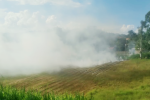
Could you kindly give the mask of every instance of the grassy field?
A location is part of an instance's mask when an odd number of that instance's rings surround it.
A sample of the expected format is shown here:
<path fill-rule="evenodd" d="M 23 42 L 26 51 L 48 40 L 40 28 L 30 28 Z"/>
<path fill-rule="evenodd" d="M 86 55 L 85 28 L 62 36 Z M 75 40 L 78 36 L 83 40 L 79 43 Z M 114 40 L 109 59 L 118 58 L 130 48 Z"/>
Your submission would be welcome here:
<path fill-rule="evenodd" d="M 135 60 L 125 61 L 117 65 L 118 66 L 115 71 L 110 70 L 106 73 L 100 76 L 98 81 L 99 87 L 99 88 L 91 90 L 88 94 L 92 94 L 94 96 L 95 100 L 150 100 L 150 61 L 148 60 L 142 60 L 138 59 L 140 60 Z"/>
<path fill-rule="evenodd" d="M 95 100 L 150 100 L 150 61 L 145 59 L 143 60 L 137 59 L 135 60 L 130 60 L 121 62 L 109 63 L 88 68 L 68 68 L 61 71 L 57 73 L 50 74 L 44 73 L 36 75 L 25 76 L 11 77 L 7 77 L 1 78 L 1 82 L 6 86 L 11 86 L 20 89 L 24 87 L 26 88 L 26 91 L 30 90 L 39 91 L 42 96 L 46 93 L 51 93 L 52 90 L 57 98 L 58 97 L 62 98 L 64 98 L 60 96 L 64 94 L 65 93 L 70 94 L 75 98 L 76 94 L 76 93 L 85 94 L 79 96 L 90 99 L 92 98 Z M 74 99 L 77 100 L 81 100 L 83 99 Z M 72 99 L 67 99 L 70 100 L 74 100 Z"/>

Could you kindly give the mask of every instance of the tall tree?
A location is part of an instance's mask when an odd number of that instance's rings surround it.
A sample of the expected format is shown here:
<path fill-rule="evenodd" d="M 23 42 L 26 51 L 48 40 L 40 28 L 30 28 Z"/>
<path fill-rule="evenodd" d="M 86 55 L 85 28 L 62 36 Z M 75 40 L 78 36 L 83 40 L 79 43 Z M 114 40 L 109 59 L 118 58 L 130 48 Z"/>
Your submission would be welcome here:
<path fill-rule="evenodd" d="M 142 19 L 141 24 L 141 25 L 142 26 L 138 27 L 138 34 L 137 34 L 132 30 L 128 31 L 128 37 L 132 40 L 130 41 L 135 41 L 136 42 L 135 45 L 136 43 L 136 48 L 139 49 L 140 49 L 140 58 L 142 58 L 142 52 L 145 52 L 150 51 L 150 10 L 145 16 L 145 20 L 143 21 Z"/>

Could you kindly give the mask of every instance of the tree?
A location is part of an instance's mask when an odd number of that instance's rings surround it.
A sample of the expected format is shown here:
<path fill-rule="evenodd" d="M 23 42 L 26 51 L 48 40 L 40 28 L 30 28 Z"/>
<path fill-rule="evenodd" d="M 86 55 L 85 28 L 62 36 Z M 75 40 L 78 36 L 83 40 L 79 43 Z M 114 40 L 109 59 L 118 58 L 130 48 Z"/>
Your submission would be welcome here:
<path fill-rule="evenodd" d="M 146 25 L 145 24 L 146 28 L 150 28 L 150 10 L 145 16 L 145 23 Z"/>
<path fill-rule="evenodd" d="M 137 47 L 135 48 L 140 50 L 140 58 L 142 58 L 142 51 L 144 53 L 145 52 L 149 52 L 150 50 L 150 10 L 145 16 L 145 20 L 143 21 L 142 19 L 140 27 L 138 27 L 138 33 L 137 34 L 132 30 L 128 31 L 128 38 L 130 38 L 130 41 L 134 41 L 136 46 Z"/>
<path fill-rule="evenodd" d="M 145 16 L 145 21 L 141 21 L 141 30 L 139 34 L 142 34 L 140 35 L 142 39 L 141 38 L 141 43 L 143 51 L 150 51 L 150 44 L 148 43 L 150 40 L 150 10 Z"/>
<path fill-rule="evenodd" d="M 128 36 L 126 37 L 130 38 L 131 41 L 137 41 L 138 37 L 138 36 L 133 30 L 129 30 L 131 31 L 128 31 Z"/>

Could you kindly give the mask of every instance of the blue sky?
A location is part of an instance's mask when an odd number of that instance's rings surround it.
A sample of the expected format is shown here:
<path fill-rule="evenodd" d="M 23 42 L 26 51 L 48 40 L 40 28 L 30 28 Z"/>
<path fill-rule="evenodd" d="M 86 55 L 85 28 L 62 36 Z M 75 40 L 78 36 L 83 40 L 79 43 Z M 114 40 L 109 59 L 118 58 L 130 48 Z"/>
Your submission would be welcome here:
<path fill-rule="evenodd" d="M 72 7 L 68 5 L 60 5 L 55 4 L 55 5 L 50 2 L 45 3 L 43 4 L 33 5 L 29 3 L 24 4 L 22 5 L 18 2 L 22 0 L 1 0 L 0 3 L 0 9 L 7 9 L 7 12 L 17 12 L 25 10 L 28 10 L 32 12 L 40 11 L 41 14 L 46 15 L 56 15 L 58 19 L 59 18 L 63 20 L 66 19 L 66 20 L 69 19 L 71 20 L 73 18 L 87 16 L 94 18 L 92 19 L 97 19 L 101 24 L 106 23 L 104 24 L 114 23 L 121 26 L 121 25 L 125 24 L 126 25 L 133 25 L 136 27 L 138 27 L 140 25 L 140 21 L 145 19 L 144 18 L 145 14 L 150 10 L 150 5 L 149 7 L 150 1 L 148 0 L 106 0 L 73 0 L 73 2 L 78 3 L 79 3 L 83 6 L 77 7 Z M 27 0 L 23 0 L 21 1 L 25 1 Z M 58 1 L 60 0 L 56 0 Z"/>
<path fill-rule="evenodd" d="M 108 15 L 111 15 L 118 19 L 122 24 L 132 24 L 136 26 L 138 26 L 140 22 L 140 21 L 144 19 L 146 13 L 150 10 L 150 5 L 149 7 L 150 1 L 148 0 L 122 0 L 100 0 L 100 4 L 102 2 L 102 3 L 106 8 L 107 9 L 106 12 Z"/>

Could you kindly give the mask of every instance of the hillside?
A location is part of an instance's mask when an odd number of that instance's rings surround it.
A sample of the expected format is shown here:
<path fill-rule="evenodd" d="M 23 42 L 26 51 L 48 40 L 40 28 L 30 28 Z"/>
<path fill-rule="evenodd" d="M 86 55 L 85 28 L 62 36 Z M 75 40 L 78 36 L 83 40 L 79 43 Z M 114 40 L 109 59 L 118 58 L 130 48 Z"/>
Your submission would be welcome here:
<path fill-rule="evenodd" d="M 25 87 L 27 89 L 31 89 L 38 90 L 43 93 L 45 93 L 53 91 L 56 93 L 66 93 L 66 92 L 70 93 L 74 93 L 78 92 L 86 94 L 87 97 L 91 95 L 93 95 L 95 99 L 95 100 L 99 100 L 100 97 L 103 100 L 117 100 L 115 99 L 122 100 L 120 99 L 128 100 L 132 99 L 139 100 L 149 100 L 150 98 L 150 61 L 148 60 L 131 60 L 129 61 L 117 62 L 94 66 L 95 67 L 83 68 L 71 68 L 63 69 L 62 71 L 55 73 L 47 74 L 49 73 L 44 73 L 36 75 L 25 76 L 11 77 L 6 77 L 1 79 L 4 85 L 10 85 L 19 88 Z"/>

